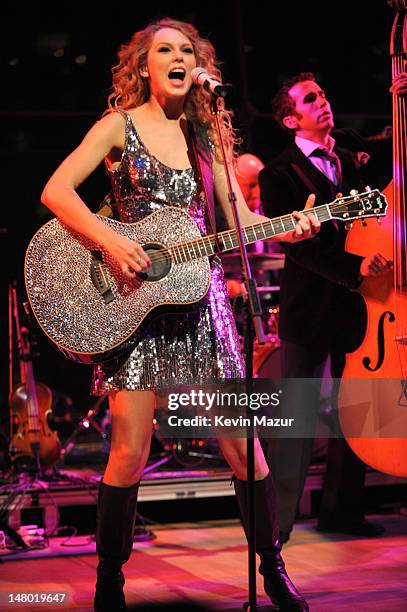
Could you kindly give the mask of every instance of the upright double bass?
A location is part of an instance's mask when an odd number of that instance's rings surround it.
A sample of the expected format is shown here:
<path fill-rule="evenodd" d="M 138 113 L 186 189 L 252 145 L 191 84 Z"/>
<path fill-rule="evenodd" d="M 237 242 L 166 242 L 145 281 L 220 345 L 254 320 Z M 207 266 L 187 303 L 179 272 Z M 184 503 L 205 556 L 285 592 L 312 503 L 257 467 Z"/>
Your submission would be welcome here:
<path fill-rule="evenodd" d="M 365 278 L 359 289 L 366 302 L 368 321 L 365 338 L 358 349 L 347 356 L 347 361 L 340 387 L 338 401 L 342 430 L 354 452 L 366 463 L 376 469 L 397 476 L 407 476 L 407 241 L 407 216 L 406 205 L 407 183 L 407 96 L 393 94 L 393 180 L 385 190 L 388 206 L 387 216 L 378 224 L 370 222 L 368 228 L 354 226 L 347 237 L 346 250 L 363 256 L 379 251 L 389 260 L 393 260 L 395 268 L 383 275 Z M 407 48 L 407 0 L 394 0 L 390 3 L 397 11 L 392 27 L 390 49 L 393 79 L 406 70 Z"/>

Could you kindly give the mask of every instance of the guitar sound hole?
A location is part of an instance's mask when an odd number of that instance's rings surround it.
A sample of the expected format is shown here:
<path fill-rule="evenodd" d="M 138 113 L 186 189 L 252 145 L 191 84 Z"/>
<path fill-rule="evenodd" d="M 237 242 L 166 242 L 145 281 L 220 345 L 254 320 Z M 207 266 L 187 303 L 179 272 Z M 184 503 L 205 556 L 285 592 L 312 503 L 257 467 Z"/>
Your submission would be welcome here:
<path fill-rule="evenodd" d="M 169 254 L 162 245 L 156 244 L 148 244 L 143 246 L 144 251 L 148 254 L 152 262 L 151 266 L 143 272 L 136 274 L 142 281 L 157 281 L 165 277 L 169 272 L 171 268 L 171 258 Z"/>

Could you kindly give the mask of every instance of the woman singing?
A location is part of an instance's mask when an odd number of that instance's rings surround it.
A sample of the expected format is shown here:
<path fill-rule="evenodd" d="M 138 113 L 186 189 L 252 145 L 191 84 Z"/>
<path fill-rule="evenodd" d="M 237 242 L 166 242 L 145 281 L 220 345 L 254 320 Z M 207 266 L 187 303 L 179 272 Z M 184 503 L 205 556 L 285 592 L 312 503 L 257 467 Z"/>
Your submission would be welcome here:
<path fill-rule="evenodd" d="M 192 83 L 191 70 L 199 66 L 221 81 L 213 46 L 201 37 L 191 24 L 164 18 L 135 33 L 130 42 L 119 50 L 119 62 L 113 69 L 113 86 L 103 118 L 91 128 L 80 145 L 62 162 L 45 187 L 42 200 L 62 221 L 100 245 L 114 257 L 124 274 L 131 279 L 150 265 L 149 257 L 140 245 L 117 233 L 93 215 L 75 190 L 104 159 L 112 185 L 117 217 L 124 222 L 137 222 L 152 212 L 171 206 L 187 212 L 204 235 L 211 232 L 212 207 L 210 202 L 214 191 L 230 226 L 233 222 L 228 200 L 227 184 L 210 107 L 210 93 Z M 99 491 L 97 514 L 97 552 L 99 557 L 95 601 L 95 610 L 126 610 L 123 591 L 124 577 L 121 568 L 131 554 L 139 482 L 149 454 L 156 390 L 176 384 L 243 378 L 244 370 L 238 339 L 219 261 L 215 257 L 211 263 L 211 281 L 207 296 L 197 304 L 167 310 L 149 318 L 135 335 L 131 353 L 124 359 L 95 367 L 93 379 L 93 394 L 109 394 L 112 431 L 110 455 Z M 260 571 L 264 577 L 265 589 L 273 602 L 285 610 L 308 610 L 308 606 L 287 576 L 281 556 L 273 484 L 260 444 L 255 440 L 257 551 L 261 558 Z M 243 523 L 247 522 L 246 441 L 242 438 L 219 440 L 220 447 L 232 470 Z M 222 125 L 242 225 L 260 222 L 262 218 L 248 210 L 233 173 L 233 149 L 235 140 L 230 111 L 224 111 Z M 296 229 L 278 238 L 291 242 L 308 238 L 318 231 L 320 225 L 314 217 L 295 212 Z M 306 206 L 312 206 L 312 195 Z"/>

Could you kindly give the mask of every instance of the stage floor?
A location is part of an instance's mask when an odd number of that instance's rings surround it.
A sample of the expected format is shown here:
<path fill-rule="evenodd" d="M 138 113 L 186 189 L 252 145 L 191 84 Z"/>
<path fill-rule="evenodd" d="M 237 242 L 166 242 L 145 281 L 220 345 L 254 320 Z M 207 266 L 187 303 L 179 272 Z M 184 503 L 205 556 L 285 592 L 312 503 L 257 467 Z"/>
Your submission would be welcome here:
<path fill-rule="evenodd" d="M 407 518 L 400 515 L 375 517 L 386 526 L 386 534 L 380 538 L 364 539 L 336 534 L 320 534 L 314 530 L 315 520 L 297 522 L 291 541 L 283 548 L 284 558 L 290 575 L 307 599 L 312 612 L 366 612 L 374 610 L 382 612 L 399 612 L 407 609 Z M 157 539 L 135 545 L 132 556 L 126 567 L 126 596 L 129 604 L 176 600 L 185 602 L 198 601 L 211 605 L 215 610 L 239 610 L 247 597 L 246 546 L 240 523 L 236 520 L 187 523 L 152 527 Z M 6 561 L 1 567 L 0 610 L 74 610 L 91 611 L 96 563 L 95 543 L 85 536 L 69 540 L 69 557 L 62 552 L 62 538 L 51 539 L 50 551 L 43 550 L 38 558 L 29 558 L 35 553 L 27 553 L 23 559 Z M 46 593 L 67 593 L 66 600 L 62 606 L 7 604 L 7 593 Z M 268 605 L 259 579 L 258 584 L 259 604 Z"/>

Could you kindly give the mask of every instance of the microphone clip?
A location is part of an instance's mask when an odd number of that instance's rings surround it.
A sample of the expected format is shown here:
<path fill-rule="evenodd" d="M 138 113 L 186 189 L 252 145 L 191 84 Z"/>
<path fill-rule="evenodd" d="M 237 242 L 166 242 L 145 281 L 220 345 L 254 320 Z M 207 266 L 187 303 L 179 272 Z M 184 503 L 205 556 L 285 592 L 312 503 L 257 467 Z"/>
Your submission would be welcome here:
<path fill-rule="evenodd" d="M 214 98 L 225 98 L 229 92 L 232 87 L 232 84 L 228 83 L 224 83 L 217 85 L 212 89 L 209 81 L 207 81 L 203 84 L 203 88 L 210 93 L 211 93 Z"/>

